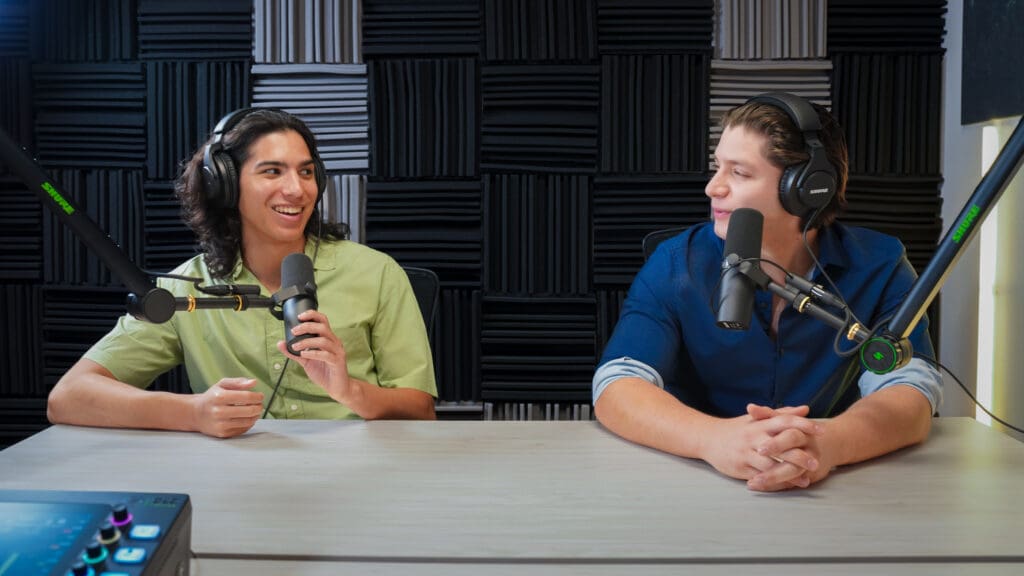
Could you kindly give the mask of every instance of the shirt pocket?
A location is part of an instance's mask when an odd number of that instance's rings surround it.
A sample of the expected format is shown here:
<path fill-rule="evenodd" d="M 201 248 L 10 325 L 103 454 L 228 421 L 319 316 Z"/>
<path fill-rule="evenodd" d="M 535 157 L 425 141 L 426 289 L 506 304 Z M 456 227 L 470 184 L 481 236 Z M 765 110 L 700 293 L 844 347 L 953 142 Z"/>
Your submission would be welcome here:
<path fill-rule="evenodd" d="M 350 377 L 365 381 L 377 386 L 378 382 L 375 359 L 371 345 L 370 328 L 368 324 L 357 324 L 349 326 L 332 327 L 345 349 L 347 366 Z"/>

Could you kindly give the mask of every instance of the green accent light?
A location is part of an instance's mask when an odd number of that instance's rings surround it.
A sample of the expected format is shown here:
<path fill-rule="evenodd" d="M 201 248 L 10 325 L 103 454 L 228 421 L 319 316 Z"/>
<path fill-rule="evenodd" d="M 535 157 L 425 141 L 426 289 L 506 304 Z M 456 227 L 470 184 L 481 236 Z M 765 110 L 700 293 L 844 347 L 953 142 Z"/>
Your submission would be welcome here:
<path fill-rule="evenodd" d="M 880 352 L 875 352 L 873 355 L 874 359 L 880 361 L 884 358 L 884 355 Z"/>
<path fill-rule="evenodd" d="M 76 211 L 60 194 L 49 182 L 44 182 L 41 187 L 68 215 L 71 215 Z"/>
<path fill-rule="evenodd" d="M 970 229 L 980 212 L 980 208 L 976 205 L 972 205 L 963 220 L 957 228 L 953 236 L 953 241 L 956 243 L 960 243 L 964 236 Z"/>

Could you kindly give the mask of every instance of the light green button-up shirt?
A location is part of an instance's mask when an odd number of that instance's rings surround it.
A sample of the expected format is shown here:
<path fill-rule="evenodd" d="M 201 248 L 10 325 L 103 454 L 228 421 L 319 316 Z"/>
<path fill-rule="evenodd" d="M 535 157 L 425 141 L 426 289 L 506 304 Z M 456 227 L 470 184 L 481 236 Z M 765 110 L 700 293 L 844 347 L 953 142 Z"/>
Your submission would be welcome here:
<path fill-rule="evenodd" d="M 283 322 L 264 309 L 240 310 L 201 310 L 177 313 L 163 325 L 144 322 L 127 315 L 119 319 L 117 325 L 84 355 L 105 367 L 119 380 L 140 387 L 148 387 L 157 376 L 184 362 L 193 392 L 201 394 L 224 377 L 249 377 L 259 381 L 254 390 L 264 392 L 264 402 L 269 402 L 274 385 L 284 369 L 284 376 L 268 413 L 276 418 L 342 419 L 358 417 L 350 409 L 330 398 L 322 388 L 309 380 L 301 366 L 294 362 L 285 363 L 285 356 L 277 350 L 276 343 L 284 338 Z M 423 319 L 405 271 L 389 256 L 351 241 L 322 241 L 314 263 L 318 306 L 345 347 L 349 376 L 380 386 L 414 388 L 437 396 L 431 353 Z M 173 273 L 204 278 L 204 285 L 226 283 L 212 278 L 200 255 L 179 266 Z M 189 281 L 161 279 L 157 283 L 180 298 L 189 294 L 202 298 Z M 238 260 L 227 283 L 259 285 L 257 278 Z M 313 258 L 313 243 L 307 243 L 306 254 Z M 272 295 L 261 285 L 261 296 Z"/>

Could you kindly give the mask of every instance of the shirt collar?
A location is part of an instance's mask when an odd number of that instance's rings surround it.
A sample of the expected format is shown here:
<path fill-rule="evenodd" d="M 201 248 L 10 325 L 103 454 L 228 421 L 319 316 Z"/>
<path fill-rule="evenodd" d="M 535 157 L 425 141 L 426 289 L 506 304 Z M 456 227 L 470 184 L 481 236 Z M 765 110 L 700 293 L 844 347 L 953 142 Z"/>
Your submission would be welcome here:
<path fill-rule="evenodd" d="M 845 269 L 849 267 L 849 255 L 843 246 L 839 224 L 831 224 L 818 230 L 818 242 L 819 252 L 817 256 L 822 267 L 835 267 L 839 269 Z M 713 226 L 708 226 L 706 232 L 719 248 L 724 251 L 724 240 L 713 233 Z"/>
<path fill-rule="evenodd" d="M 332 270 L 336 267 L 334 255 L 338 243 L 321 239 L 319 243 L 319 250 L 317 250 L 317 243 L 315 239 L 312 241 L 307 241 L 303 252 L 313 261 L 315 271 L 322 270 Z M 240 251 L 236 255 L 234 264 L 230 274 L 231 281 L 236 284 L 242 281 L 255 281 L 253 274 L 244 267 Z"/>
<path fill-rule="evenodd" d="M 842 243 L 840 232 L 840 226 L 836 224 L 832 224 L 819 229 L 818 236 L 818 244 L 819 248 L 818 259 L 823 268 L 828 268 L 833 267 L 839 269 L 845 269 L 849 267 L 849 257 Z"/>

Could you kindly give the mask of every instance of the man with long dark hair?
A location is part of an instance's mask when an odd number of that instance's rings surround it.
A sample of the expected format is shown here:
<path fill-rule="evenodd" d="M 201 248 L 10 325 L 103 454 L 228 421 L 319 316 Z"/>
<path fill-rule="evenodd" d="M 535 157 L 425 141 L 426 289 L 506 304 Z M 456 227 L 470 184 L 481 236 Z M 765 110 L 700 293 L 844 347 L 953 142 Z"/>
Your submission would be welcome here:
<path fill-rule="evenodd" d="M 431 354 L 422 316 L 404 270 L 389 256 L 347 240 L 346 225 L 323 222 L 318 206 L 327 181 L 311 131 L 299 118 L 276 109 L 239 110 L 225 117 L 207 143 L 186 163 L 176 186 L 185 220 L 196 234 L 203 252 L 172 271 L 176 275 L 202 279 L 202 284 L 258 285 L 267 298 L 281 288 L 283 259 L 290 254 L 304 253 L 312 260 L 319 307 L 299 314 L 292 355 L 284 345 L 282 323 L 265 310 L 209 310 L 177 314 L 164 324 L 149 324 L 126 315 L 63 376 L 49 396 L 48 417 L 53 423 L 197 431 L 222 438 L 242 434 L 266 413 L 276 418 L 433 418 L 436 392 Z M 184 363 L 194 395 L 145 391 L 158 375 Z M 158 283 L 180 297 L 196 293 L 192 281 L 161 278 Z"/>

